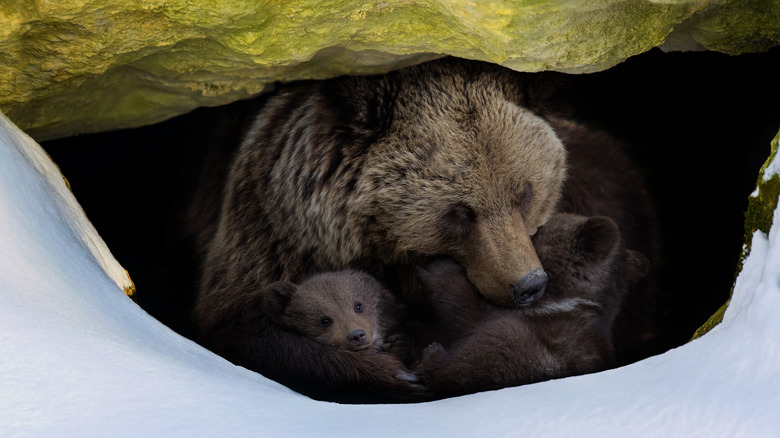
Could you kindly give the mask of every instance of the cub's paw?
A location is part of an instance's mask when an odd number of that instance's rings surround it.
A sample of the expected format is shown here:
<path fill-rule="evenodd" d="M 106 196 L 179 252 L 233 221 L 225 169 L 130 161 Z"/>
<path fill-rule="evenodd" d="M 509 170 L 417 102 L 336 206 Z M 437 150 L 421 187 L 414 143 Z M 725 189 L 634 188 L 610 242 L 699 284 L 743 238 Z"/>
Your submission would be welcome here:
<path fill-rule="evenodd" d="M 424 380 L 432 375 L 441 359 L 446 353 L 446 351 L 442 345 L 436 342 L 435 342 L 424 349 L 419 365 L 415 368 L 415 374 L 419 376 Z"/>
<path fill-rule="evenodd" d="M 417 277 L 428 290 L 435 292 L 447 287 L 451 282 L 461 280 L 467 280 L 466 271 L 461 265 L 454 260 L 448 257 L 441 256 L 435 258 L 424 267 L 417 267 Z"/>
<path fill-rule="evenodd" d="M 387 352 L 403 360 L 409 352 L 413 349 L 413 344 L 409 338 L 405 333 L 394 333 L 386 337 L 384 343 L 381 348 L 381 351 Z"/>
<path fill-rule="evenodd" d="M 447 352 L 441 344 L 437 342 L 433 342 L 433 343 L 424 349 L 423 356 L 422 363 L 435 363 Z"/>
<path fill-rule="evenodd" d="M 385 337 L 384 342 L 381 349 L 383 351 L 391 351 L 399 347 L 403 347 L 407 341 L 407 336 L 403 333 L 397 332 L 389 334 Z"/>

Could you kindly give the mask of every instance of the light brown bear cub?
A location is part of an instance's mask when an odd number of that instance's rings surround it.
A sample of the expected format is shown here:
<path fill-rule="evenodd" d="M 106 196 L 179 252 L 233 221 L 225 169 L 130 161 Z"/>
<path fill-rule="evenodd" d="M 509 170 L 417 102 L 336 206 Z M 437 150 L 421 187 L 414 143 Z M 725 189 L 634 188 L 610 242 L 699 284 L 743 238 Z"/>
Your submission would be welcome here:
<path fill-rule="evenodd" d="M 316 274 L 298 285 L 283 281 L 273 283 L 265 288 L 263 296 L 267 310 L 274 322 L 281 326 L 292 330 L 326 345 L 342 349 L 355 351 L 371 348 L 378 350 L 386 349 L 385 336 L 393 324 L 393 298 L 375 279 L 360 271 L 346 270 Z"/>
<path fill-rule="evenodd" d="M 305 279 L 299 285 L 284 281 L 275 282 L 261 288 L 245 291 L 243 301 L 230 303 L 219 310 L 230 316 L 230 325 L 226 327 L 233 336 L 211 346 L 216 352 L 237 363 L 247 356 L 264 358 L 262 364 L 256 370 L 271 378 L 313 398 L 344 401 L 383 400 L 394 397 L 391 389 L 396 382 L 403 382 L 409 390 L 418 390 L 417 379 L 393 352 L 388 351 L 388 331 L 394 324 L 398 307 L 392 296 L 372 276 L 359 271 L 345 270 L 316 274 Z M 243 349 L 236 351 L 235 344 L 243 345 Z"/>
<path fill-rule="evenodd" d="M 442 316 L 442 327 L 436 332 L 448 335 L 424 350 L 422 363 L 416 370 L 430 391 L 437 396 L 455 395 L 530 383 L 543 380 L 599 371 L 614 365 L 615 352 L 612 340 L 612 325 L 627 290 L 647 273 L 649 260 L 641 254 L 623 247 L 618 226 L 609 218 L 557 214 L 541 228 L 533 240 L 537 252 L 550 278 L 546 292 L 540 299 L 524 307 L 509 309 L 492 306 L 480 297 L 459 265 L 448 259 L 439 259 L 419 272 L 420 278 L 431 292 L 435 308 Z"/>

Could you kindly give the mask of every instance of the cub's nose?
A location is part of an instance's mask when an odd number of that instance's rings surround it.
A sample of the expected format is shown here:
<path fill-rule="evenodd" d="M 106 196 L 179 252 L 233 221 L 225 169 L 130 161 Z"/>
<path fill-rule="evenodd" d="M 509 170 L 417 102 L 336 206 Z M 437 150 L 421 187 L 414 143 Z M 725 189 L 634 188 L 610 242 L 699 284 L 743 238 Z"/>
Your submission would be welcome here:
<path fill-rule="evenodd" d="M 361 329 L 357 329 L 350 332 L 347 337 L 350 343 L 355 346 L 359 346 L 364 344 L 366 340 L 366 333 Z"/>
<path fill-rule="evenodd" d="M 524 276 L 520 281 L 513 285 L 509 285 L 510 292 L 518 305 L 522 305 L 530 303 L 536 300 L 542 296 L 546 288 L 548 281 L 548 277 L 542 268 L 537 268 Z"/>

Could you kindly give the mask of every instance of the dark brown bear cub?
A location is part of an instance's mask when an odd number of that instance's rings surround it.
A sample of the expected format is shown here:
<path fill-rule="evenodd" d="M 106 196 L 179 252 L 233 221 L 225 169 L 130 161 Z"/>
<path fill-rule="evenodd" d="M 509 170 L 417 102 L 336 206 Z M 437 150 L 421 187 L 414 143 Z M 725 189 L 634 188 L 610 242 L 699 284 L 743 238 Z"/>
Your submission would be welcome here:
<path fill-rule="evenodd" d="M 418 274 L 431 293 L 435 308 L 442 317 L 441 333 L 447 333 L 440 343 L 435 343 L 424 350 L 422 362 L 417 371 L 430 391 L 437 396 L 456 395 L 530 383 L 550 379 L 598 371 L 612 366 L 615 358 L 611 328 L 627 288 L 641 279 L 647 272 L 648 262 L 644 255 L 623 248 L 617 225 L 609 218 L 557 214 L 539 230 L 533 241 L 537 252 L 549 276 L 548 288 L 541 298 L 528 306 L 511 309 L 494 307 L 479 296 L 459 265 L 448 259 L 438 259 Z"/>
<path fill-rule="evenodd" d="M 390 308 L 393 302 L 392 296 L 371 277 L 358 271 L 342 271 L 321 273 L 307 279 L 299 285 L 282 281 L 276 282 L 266 287 L 263 297 L 272 320 L 281 326 L 292 330 L 326 345 L 347 350 L 361 350 L 369 348 L 379 350 L 385 348 L 385 335 L 391 326 L 394 319 Z"/>

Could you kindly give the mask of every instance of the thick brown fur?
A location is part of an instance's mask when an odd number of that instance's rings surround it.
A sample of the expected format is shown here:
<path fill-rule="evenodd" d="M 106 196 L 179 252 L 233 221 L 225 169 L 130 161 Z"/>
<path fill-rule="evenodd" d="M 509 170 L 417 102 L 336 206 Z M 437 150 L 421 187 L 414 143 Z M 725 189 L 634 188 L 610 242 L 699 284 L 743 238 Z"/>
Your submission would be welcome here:
<path fill-rule="evenodd" d="M 318 347 L 302 336 L 267 328 L 268 319 L 252 293 L 275 281 L 299 282 L 311 273 L 367 265 L 391 266 L 401 285 L 414 276 L 414 268 L 432 255 L 444 254 L 460 262 L 486 299 L 500 305 L 514 305 L 513 285 L 542 267 L 529 237 L 553 213 L 565 175 L 565 150 L 550 125 L 537 114 L 546 86 L 537 86 L 535 77 L 484 63 L 445 59 L 378 76 L 341 78 L 289 85 L 268 99 L 232 162 L 215 233 L 206 246 L 200 289 L 195 311 L 205 344 L 255 370 L 292 370 Z M 383 365 L 370 371 L 387 386 L 400 369 Z M 345 356 L 340 359 L 346 369 L 358 369 Z M 403 288 L 413 296 L 418 292 L 413 286 Z"/>
<path fill-rule="evenodd" d="M 313 397 L 334 400 L 347 395 L 344 401 L 391 400 L 392 393 L 407 393 L 419 391 L 417 380 L 397 357 L 387 351 L 390 346 L 385 342 L 387 332 L 394 323 L 397 308 L 391 295 L 372 276 L 356 271 L 320 273 L 297 284 L 281 281 L 244 293 L 242 301 L 233 301 L 232 306 L 225 308 L 226 323 L 219 326 L 208 343 L 211 349 L 240 365 L 249 366 L 265 375 Z M 365 332 L 367 340 L 356 343 L 349 341 L 348 336 L 359 329 Z M 332 319 L 327 328 L 322 326 L 322 318 Z M 366 390 L 366 393 L 347 393 L 348 390 Z M 379 398 L 366 398 L 381 393 L 386 395 Z M 355 312 L 358 302 L 362 312 Z M 339 332 L 344 332 L 342 340 Z"/>
<path fill-rule="evenodd" d="M 616 364 L 611 329 L 626 290 L 646 275 L 649 262 L 644 256 L 623 246 L 617 225 L 609 218 L 556 214 L 534 237 L 534 244 L 550 278 L 547 290 L 542 297 L 529 305 L 512 310 L 491 305 L 479 296 L 459 265 L 448 259 L 440 259 L 418 272 L 422 281 L 431 290 L 434 306 L 442 318 L 440 332 L 447 335 L 424 351 L 422 362 L 417 371 L 430 391 L 437 396 L 456 395 L 529 383 L 602 370 Z"/>

